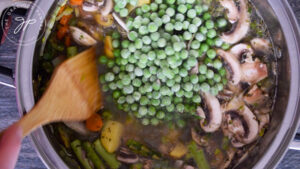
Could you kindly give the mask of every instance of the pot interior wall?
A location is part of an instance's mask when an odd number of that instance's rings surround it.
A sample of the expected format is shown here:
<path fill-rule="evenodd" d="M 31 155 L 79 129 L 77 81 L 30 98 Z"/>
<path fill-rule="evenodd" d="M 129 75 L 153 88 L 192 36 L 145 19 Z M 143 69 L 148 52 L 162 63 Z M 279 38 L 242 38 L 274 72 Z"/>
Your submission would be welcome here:
<path fill-rule="evenodd" d="M 279 23 L 274 12 L 270 7 L 267 1 L 253 0 L 253 3 L 260 12 L 260 14 L 264 20 L 267 26 L 273 40 L 274 45 L 276 50 L 275 51 L 279 53 L 277 54 L 282 56 L 278 61 L 278 76 L 277 97 L 273 113 L 272 113 L 270 126 L 268 130 L 258 144 L 249 154 L 249 158 L 248 158 L 238 166 L 235 168 L 252 168 L 259 159 L 263 156 L 279 130 L 283 119 L 285 115 L 286 107 L 287 109 L 290 87 L 290 69 L 289 54 L 287 49 L 287 45 Z M 35 81 L 38 77 L 36 73 L 42 70 L 38 69 L 40 67 L 39 57 L 39 53 L 41 41 L 37 43 L 35 57 L 34 55 L 33 77 Z M 51 136 L 51 126 L 47 126 L 43 128 L 55 149 L 59 152 L 60 150 L 58 142 L 52 134 Z M 38 98 L 39 93 L 37 91 L 38 86 L 37 86 L 35 95 L 35 99 L 39 99 Z M 48 21 L 51 16 L 52 12 L 49 12 L 48 15 Z M 51 11 L 55 9 L 56 5 L 54 4 Z M 294 113 L 292 112 L 286 112 L 289 113 Z"/>

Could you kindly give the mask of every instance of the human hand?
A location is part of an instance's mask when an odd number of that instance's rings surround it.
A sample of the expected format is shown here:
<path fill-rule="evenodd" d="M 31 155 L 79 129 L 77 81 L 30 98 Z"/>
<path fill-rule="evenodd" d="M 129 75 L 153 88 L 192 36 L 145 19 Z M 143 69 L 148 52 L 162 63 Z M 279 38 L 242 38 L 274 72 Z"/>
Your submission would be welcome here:
<path fill-rule="evenodd" d="M 4 131 L 4 132 L 0 139 L 0 163 L 1 169 L 14 169 L 18 156 L 20 150 L 22 138 L 22 128 L 20 127 L 16 124 L 14 124 Z"/>

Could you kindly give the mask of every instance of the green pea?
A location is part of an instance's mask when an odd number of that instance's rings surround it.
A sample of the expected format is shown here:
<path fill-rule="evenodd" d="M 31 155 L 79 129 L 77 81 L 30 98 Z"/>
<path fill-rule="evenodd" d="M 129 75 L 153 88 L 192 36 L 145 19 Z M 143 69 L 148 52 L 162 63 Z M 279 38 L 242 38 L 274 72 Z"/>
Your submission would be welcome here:
<path fill-rule="evenodd" d="M 217 55 L 215 50 L 214 49 L 210 49 L 207 51 L 207 55 L 210 59 L 214 59 L 216 56 Z"/>
<path fill-rule="evenodd" d="M 227 26 L 227 20 L 223 18 L 221 18 L 217 20 L 217 25 L 219 28 L 223 28 Z"/>
<path fill-rule="evenodd" d="M 192 9 L 189 9 L 187 13 L 187 15 L 188 17 L 193 19 L 194 18 L 196 17 L 196 10 Z"/>
<path fill-rule="evenodd" d="M 206 76 L 208 79 L 212 79 L 214 76 L 214 72 L 212 70 L 208 70 L 206 74 Z"/>
<path fill-rule="evenodd" d="M 213 38 L 217 36 L 217 32 L 213 29 L 209 29 L 211 30 L 208 30 L 207 35 L 208 38 Z"/>
<path fill-rule="evenodd" d="M 159 120 L 155 118 L 152 118 L 150 122 L 151 124 L 151 125 L 155 126 L 159 124 Z"/>
<path fill-rule="evenodd" d="M 168 9 L 167 7 L 166 14 L 169 15 L 171 17 L 175 15 L 175 10 L 174 9 L 169 7 Z"/>

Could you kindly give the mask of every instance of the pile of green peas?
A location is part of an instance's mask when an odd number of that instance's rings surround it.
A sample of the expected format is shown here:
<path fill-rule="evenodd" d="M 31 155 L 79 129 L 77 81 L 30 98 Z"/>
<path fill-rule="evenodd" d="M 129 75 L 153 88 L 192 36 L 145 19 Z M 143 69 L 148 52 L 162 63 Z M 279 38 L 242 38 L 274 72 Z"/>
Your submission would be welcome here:
<path fill-rule="evenodd" d="M 125 7 L 128 5 L 132 5 L 134 7 L 138 5 L 138 0 L 114 0 L 115 5 L 114 7 L 114 11 L 118 13 L 121 17 L 127 17 L 129 13 L 128 9 Z"/>
<path fill-rule="evenodd" d="M 201 103 L 200 91 L 217 95 L 227 83 L 226 76 L 226 71 L 221 61 L 217 56 L 215 48 L 227 49 L 231 47 L 220 39 L 218 30 L 227 26 L 227 20 L 223 18 L 214 19 L 209 12 L 209 6 L 201 3 L 195 0 L 156 0 L 150 4 L 146 4 L 140 7 L 135 10 L 136 17 L 129 17 L 126 24 L 129 30 L 128 38 L 122 38 L 118 32 L 112 32 L 112 35 L 115 60 L 110 60 L 103 56 L 99 58 L 100 63 L 106 64 L 110 71 L 100 77 L 103 92 L 112 91 L 112 95 L 119 108 L 126 112 L 134 114 L 145 125 L 157 125 L 161 122 L 174 120 L 174 118 L 182 115 L 196 116 L 196 109 Z M 178 127 L 183 127 L 185 122 L 178 117 L 176 120 Z M 191 69 L 198 67 L 194 73 L 191 73 Z"/>

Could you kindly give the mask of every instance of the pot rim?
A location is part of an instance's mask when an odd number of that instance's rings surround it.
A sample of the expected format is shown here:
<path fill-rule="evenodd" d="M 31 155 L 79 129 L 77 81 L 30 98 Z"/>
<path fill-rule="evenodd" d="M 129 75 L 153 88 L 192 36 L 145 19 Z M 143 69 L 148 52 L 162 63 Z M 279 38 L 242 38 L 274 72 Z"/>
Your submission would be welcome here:
<path fill-rule="evenodd" d="M 300 115 L 299 95 L 300 91 L 300 77 L 297 75 L 300 71 L 299 64 L 299 58 L 294 56 L 300 56 L 300 43 L 296 40 L 300 38 L 300 32 L 297 21 L 287 1 L 283 0 L 268 0 L 269 3 L 276 15 L 280 23 L 286 39 L 295 43 L 289 43 L 288 50 L 290 56 L 289 58 L 291 65 L 291 76 L 289 96 L 289 102 L 286 109 L 286 112 L 292 112 L 294 116 L 285 116 L 281 124 L 280 129 L 277 133 L 268 149 L 264 153 L 260 160 L 255 164 L 254 168 L 273 168 L 277 165 L 288 149 L 288 145 L 293 139 L 299 125 Z M 16 94 L 19 113 L 21 117 L 32 108 L 34 104 L 33 88 L 32 83 L 32 77 L 33 57 L 35 53 L 36 44 L 32 44 L 25 46 L 19 46 L 17 53 L 16 70 Z M 47 167 L 48 168 L 59 169 L 68 168 L 64 162 L 59 156 L 52 146 L 42 127 L 38 129 L 31 134 L 30 138 L 40 158 Z M 21 34 L 21 40 L 28 38 L 32 38 L 32 36 L 38 37 L 41 27 L 38 25 L 32 25 L 29 30 L 28 28 Z M 43 11 L 47 12 L 43 19 L 45 19 L 48 12 L 52 6 L 58 0 L 48 0 L 46 1 L 35 1 L 34 4 L 40 7 Z M 31 7 L 27 18 L 36 18 L 35 12 L 37 9 Z"/>

